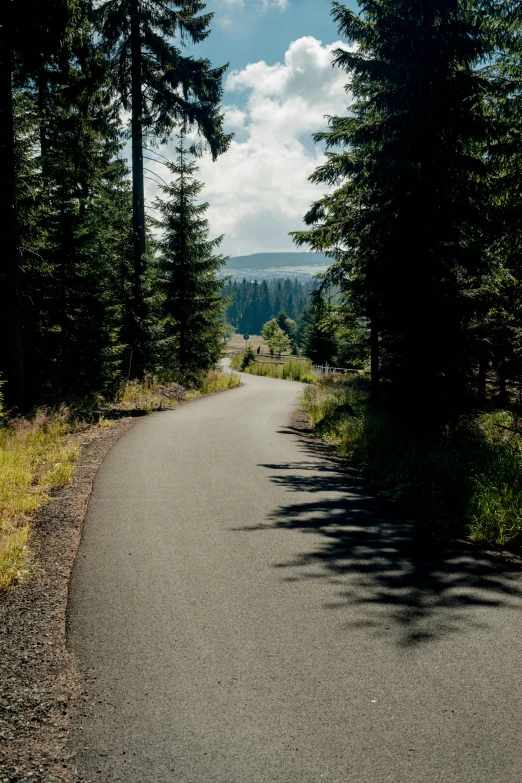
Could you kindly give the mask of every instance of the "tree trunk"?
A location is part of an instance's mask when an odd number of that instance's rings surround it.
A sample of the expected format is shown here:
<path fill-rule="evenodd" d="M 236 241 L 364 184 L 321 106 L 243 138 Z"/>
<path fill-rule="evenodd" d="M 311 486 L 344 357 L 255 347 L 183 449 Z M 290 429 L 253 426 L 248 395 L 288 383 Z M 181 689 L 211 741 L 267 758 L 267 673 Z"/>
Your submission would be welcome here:
<path fill-rule="evenodd" d="M 481 357 L 479 364 L 477 383 L 477 394 L 478 402 L 481 407 L 484 407 L 486 403 L 487 379 L 488 362 L 486 357 Z"/>
<path fill-rule="evenodd" d="M 40 144 L 41 158 L 41 166 L 42 176 L 47 189 L 49 185 L 49 168 L 48 163 L 49 143 L 47 135 L 47 111 L 49 95 L 48 75 L 45 67 L 42 68 L 37 77 L 38 103 Z"/>
<path fill-rule="evenodd" d="M 374 314 L 371 319 L 370 341 L 371 359 L 370 370 L 371 368 L 371 400 L 373 404 L 377 404 L 379 400 L 380 384 L 379 344 L 379 335 L 378 322 L 376 317 Z"/>
<path fill-rule="evenodd" d="M 131 15 L 131 104 L 132 168 L 133 190 L 133 223 L 134 245 L 134 287 L 135 297 L 141 296 L 141 276 L 144 270 L 144 256 L 146 248 L 143 155 L 143 106 L 141 60 L 141 36 L 138 0 L 133 1 Z"/>
<path fill-rule="evenodd" d="M 140 377 L 144 372 L 143 323 L 145 312 L 142 287 L 142 276 L 145 270 L 145 253 L 146 249 L 143 153 L 143 114 L 141 34 L 139 0 L 133 0 L 131 8 L 131 130 L 132 156 L 132 184 L 133 242 L 133 302 L 131 348 L 133 377 Z"/>
<path fill-rule="evenodd" d="M 8 382 L 5 388 L 5 396 L 8 407 L 24 405 L 24 374 L 23 331 L 21 285 L 21 260 L 19 240 L 16 183 L 14 122 L 12 84 L 12 69 L 11 52 L 9 46 L 9 27 L 4 17 L 0 22 L 0 220 L 0 256 L 1 308 L 0 371 L 3 380 Z"/>

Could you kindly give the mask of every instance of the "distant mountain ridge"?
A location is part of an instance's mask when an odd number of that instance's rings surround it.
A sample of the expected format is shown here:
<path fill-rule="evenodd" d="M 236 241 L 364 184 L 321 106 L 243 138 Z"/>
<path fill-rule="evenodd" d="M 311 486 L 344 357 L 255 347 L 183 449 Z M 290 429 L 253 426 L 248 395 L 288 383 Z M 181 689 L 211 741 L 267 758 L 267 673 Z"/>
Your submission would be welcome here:
<path fill-rule="evenodd" d="M 301 252 L 282 252 L 278 253 L 269 252 L 265 253 L 258 253 L 245 256 L 231 257 L 227 262 L 226 269 L 235 270 L 263 270 L 281 267 L 306 266 L 329 266 L 331 262 L 323 253 Z"/>

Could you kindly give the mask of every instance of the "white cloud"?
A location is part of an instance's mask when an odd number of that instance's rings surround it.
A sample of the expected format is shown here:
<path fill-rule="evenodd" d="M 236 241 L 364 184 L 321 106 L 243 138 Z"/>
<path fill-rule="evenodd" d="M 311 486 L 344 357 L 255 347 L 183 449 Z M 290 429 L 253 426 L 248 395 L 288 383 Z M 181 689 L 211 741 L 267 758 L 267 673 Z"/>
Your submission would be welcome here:
<path fill-rule="evenodd" d="M 247 92 L 247 100 L 243 109 L 232 103 L 224 107 L 227 131 L 237 133 L 229 150 L 214 163 L 207 155 L 200 162 L 199 178 L 205 183 L 204 197 L 210 204 L 208 215 L 213 235 L 226 234 L 222 249 L 228 254 L 237 255 L 263 251 L 293 250 L 294 246 L 287 232 L 302 228 L 302 219 L 312 202 L 322 195 L 323 189 L 308 182 L 308 177 L 324 159 L 322 152 L 309 143 L 310 135 L 326 126 L 325 115 L 345 114 L 349 99 L 344 89 L 347 73 L 332 67 L 332 49 L 345 45 L 339 42 L 324 46 L 314 37 L 304 37 L 292 43 L 285 55 L 284 63 L 268 64 L 262 61 L 250 64 L 242 70 L 231 73 L 227 79 L 225 96 Z"/>
<path fill-rule="evenodd" d="M 233 105 L 225 106 L 224 112 L 225 116 L 225 123 L 227 128 L 227 132 L 234 132 L 244 130 L 248 116 L 246 112 Z"/>
<path fill-rule="evenodd" d="M 289 0 L 217 0 L 218 4 L 228 9 L 234 9 L 243 8 L 246 6 L 251 6 L 256 10 L 267 11 L 272 8 L 284 10 L 289 6 Z"/>

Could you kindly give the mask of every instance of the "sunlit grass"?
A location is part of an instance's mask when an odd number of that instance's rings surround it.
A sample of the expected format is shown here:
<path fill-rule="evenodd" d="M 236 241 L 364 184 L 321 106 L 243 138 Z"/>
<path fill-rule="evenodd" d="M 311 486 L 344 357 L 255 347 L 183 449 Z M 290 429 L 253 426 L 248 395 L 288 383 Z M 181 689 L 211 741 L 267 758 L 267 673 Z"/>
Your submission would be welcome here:
<path fill-rule="evenodd" d="M 251 361 L 242 371 L 255 375 L 294 381 L 299 381 L 305 383 L 315 383 L 316 379 L 312 372 L 312 365 L 311 360 L 304 358 L 294 358 L 284 359 L 280 362 L 273 362 L 264 359 L 261 361 L 255 360 Z M 244 352 L 233 357 L 231 364 L 232 368 L 240 371 L 244 365 Z"/>
<path fill-rule="evenodd" d="M 29 573 L 30 520 L 35 511 L 50 499 L 50 492 L 64 486 L 70 482 L 79 450 L 79 446 L 68 438 L 72 428 L 65 411 L 51 414 L 39 410 L 32 419 L 16 419 L 0 427 L 0 589 L 5 589 L 14 583 L 22 581 Z"/>
<path fill-rule="evenodd" d="M 241 381 L 239 377 L 233 373 L 226 373 L 216 370 L 208 373 L 200 382 L 199 386 L 195 389 L 187 393 L 187 398 L 192 398 L 237 387 L 240 385 Z"/>
<path fill-rule="evenodd" d="M 130 410 L 143 410 L 149 412 L 160 409 L 164 407 L 174 407 L 177 403 L 177 399 L 173 396 L 169 397 L 168 390 L 169 384 L 162 383 L 154 376 L 149 376 L 142 381 L 135 380 L 127 382 L 123 388 L 117 400 L 121 406 Z M 177 388 L 177 383 L 173 385 Z"/>

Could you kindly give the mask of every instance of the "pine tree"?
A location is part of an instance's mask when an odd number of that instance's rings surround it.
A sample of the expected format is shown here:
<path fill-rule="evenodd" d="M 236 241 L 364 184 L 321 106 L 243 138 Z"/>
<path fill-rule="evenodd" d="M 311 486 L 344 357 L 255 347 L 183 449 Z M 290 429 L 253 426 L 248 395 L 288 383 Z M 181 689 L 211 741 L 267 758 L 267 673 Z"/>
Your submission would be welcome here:
<path fill-rule="evenodd" d="M 271 306 L 269 287 L 265 279 L 260 284 L 260 306 L 258 332 L 255 333 L 260 333 L 263 324 L 269 320 L 273 314 Z"/>
<path fill-rule="evenodd" d="M 153 222 L 163 232 L 159 242 L 158 281 L 163 300 L 164 324 L 162 351 L 164 366 L 175 374 L 179 382 L 192 385 L 217 363 L 221 355 L 225 324 L 222 317 L 227 305 L 222 293 L 224 281 L 217 279 L 217 273 L 226 262 L 226 258 L 215 253 L 223 238 L 209 239 L 208 220 L 204 217 L 208 207 L 208 203 L 196 204 L 204 185 L 193 177 L 198 170 L 193 154 L 186 148 L 184 132 L 178 136 L 176 162 L 167 165 L 175 178 L 171 183 L 162 187 L 163 197 L 155 200 L 154 207 L 162 216 Z"/>
<path fill-rule="evenodd" d="M 104 72 L 96 46 L 86 4 L 77 18 L 75 36 L 58 47 L 49 62 L 53 65 L 33 83 L 34 103 L 39 113 L 40 190 L 38 203 L 45 206 L 38 225 L 39 247 L 31 247 L 24 262 L 24 310 L 28 381 L 33 394 L 32 402 L 53 402 L 97 392 L 112 392 L 121 380 L 126 356 L 125 344 L 130 333 L 128 297 L 122 293 L 129 279 L 129 255 L 128 238 L 132 238 L 128 196 L 125 180 L 129 172 L 117 157 L 121 147 L 119 122 L 107 100 Z M 46 98 L 42 102 L 42 84 Z"/>
<path fill-rule="evenodd" d="M 8 382 L 5 391 L 8 406 L 25 404 L 24 338 L 22 304 L 22 269 L 21 265 L 15 146 L 15 114 L 13 94 L 15 76 L 22 82 L 34 77 L 41 64 L 67 35 L 77 7 L 76 0 L 53 0 L 43 3 L 38 0 L 20 0 L 0 5 L 0 131 L 0 245 L 2 249 L 0 268 L 0 281 L 1 297 L 0 301 L 2 341 L 0 341 L 0 371 Z"/>
<path fill-rule="evenodd" d="M 487 171 L 483 151 L 489 132 L 484 99 L 489 84 L 477 69 L 491 51 L 476 3 L 466 0 L 374 0 L 362 1 L 360 16 L 335 2 L 333 14 L 341 33 L 358 46 L 356 51 L 337 50 L 334 62 L 352 75 L 348 87 L 356 98 L 348 116 L 331 118 L 329 130 L 314 137 L 328 146 L 328 161 L 313 174 L 313 181 L 338 188 L 313 206 L 306 218 L 311 230 L 295 233 L 296 241 L 327 252 L 334 262 L 329 275 L 348 295 L 358 317 L 371 320 L 372 382 L 376 394 L 381 371 L 393 391 L 396 403 L 418 404 L 440 418 L 461 405 L 468 390 L 468 377 L 475 372 L 469 351 L 470 325 L 475 313 L 472 294 L 488 271 L 488 258 L 479 239 L 487 208 Z"/>
<path fill-rule="evenodd" d="M 493 370 L 496 376 L 500 404 L 505 405 L 507 401 L 507 383 L 522 379 L 522 331 L 520 323 L 522 308 L 522 222 L 520 210 L 520 184 L 522 173 L 522 137 L 522 12 L 519 4 L 506 2 L 489 8 L 494 31 L 497 35 L 498 54 L 489 70 L 495 88 L 494 100 L 490 102 L 496 133 L 488 152 L 495 174 L 492 187 L 493 241 L 490 248 L 496 264 L 482 298 L 484 317 L 475 323 L 481 371 L 478 380 L 478 396 L 481 402 L 486 402 L 486 382 L 488 371 Z"/>
<path fill-rule="evenodd" d="M 167 138 L 174 127 L 183 123 L 198 130 L 207 142 L 214 158 L 227 149 L 230 138 L 223 133 L 219 104 L 222 92 L 222 77 L 226 67 L 213 68 L 209 60 L 184 56 L 174 41 L 197 43 L 208 37 L 212 14 L 201 14 L 206 5 L 198 0 L 102 0 L 97 7 L 97 15 L 106 53 L 109 58 L 120 105 L 131 114 L 134 252 L 134 290 L 135 306 L 145 318 L 141 286 L 145 264 L 146 240 L 143 149 L 146 139 Z"/>
<path fill-rule="evenodd" d="M 337 345 L 335 324 L 327 298 L 321 288 L 312 294 L 312 305 L 304 320 L 302 327 L 303 350 L 306 356 L 311 359 L 314 364 L 323 365 L 328 364 L 332 367 L 337 350 Z"/>

